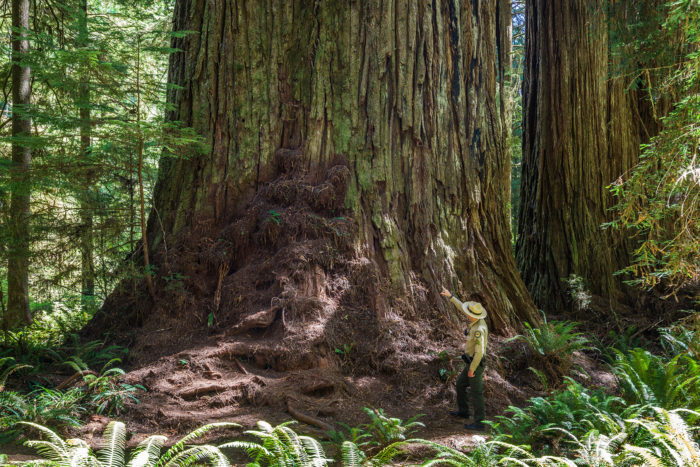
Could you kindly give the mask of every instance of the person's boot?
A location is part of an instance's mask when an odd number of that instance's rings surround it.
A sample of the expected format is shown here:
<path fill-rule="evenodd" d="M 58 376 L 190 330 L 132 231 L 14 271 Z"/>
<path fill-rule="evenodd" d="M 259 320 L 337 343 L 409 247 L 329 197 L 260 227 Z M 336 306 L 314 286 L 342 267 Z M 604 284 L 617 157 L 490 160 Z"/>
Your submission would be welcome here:
<path fill-rule="evenodd" d="M 469 418 L 469 413 L 462 413 L 457 410 L 453 410 L 448 413 L 452 416 L 464 418 Z"/>
<path fill-rule="evenodd" d="M 480 420 L 478 421 L 474 421 L 473 423 L 467 424 L 464 425 L 464 428 L 471 431 L 486 431 L 486 425 Z"/>

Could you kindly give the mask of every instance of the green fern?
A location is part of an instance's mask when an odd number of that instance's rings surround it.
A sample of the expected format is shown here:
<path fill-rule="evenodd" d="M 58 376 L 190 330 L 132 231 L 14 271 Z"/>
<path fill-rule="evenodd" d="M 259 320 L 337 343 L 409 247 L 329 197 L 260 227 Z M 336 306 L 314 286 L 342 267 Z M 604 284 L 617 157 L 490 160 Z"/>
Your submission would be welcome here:
<path fill-rule="evenodd" d="M 341 455 L 342 461 L 344 466 L 349 467 L 358 467 L 362 466 L 365 461 L 367 457 L 365 453 L 354 442 L 348 441 L 342 442 L 341 451 Z"/>
<path fill-rule="evenodd" d="M 541 327 L 533 328 L 529 323 L 525 322 L 525 333 L 508 339 L 504 342 L 519 341 L 524 342 L 531 351 L 536 374 L 540 380 L 544 377 L 546 381 L 557 382 L 570 371 L 572 363 L 572 355 L 575 351 L 592 350 L 590 342 L 583 334 L 575 331 L 578 324 L 574 322 L 558 321 L 548 322 L 544 313 Z"/>
<path fill-rule="evenodd" d="M 421 414 L 413 417 L 405 422 L 398 418 L 388 417 L 382 409 L 377 409 L 365 407 L 362 409 L 369 417 L 371 421 L 368 425 L 363 425 L 364 429 L 371 434 L 372 438 L 371 444 L 382 447 L 387 446 L 393 443 L 406 440 L 408 436 L 426 425 L 416 420 L 423 415 Z"/>
<path fill-rule="evenodd" d="M 636 419 L 630 421 L 646 431 L 652 436 L 655 442 L 652 446 L 645 447 L 626 444 L 624 448 L 627 458 L 635 461 L 640 459 L 649 465 L 669 466 L 700 467 L 700 447 L 693 437 L 691 429 L 683 419 L 680 414 L 684 412 L 691 415 L 696 419 L 700 417 L 700 413 L 682 409 L 677 409 L 669 411 L 662 408 L 654 407 L 658 420 Z"/>
<path fill-rule="evenodd" d="M 316 440 L 307 436 L 300 436 L 287 426 L 294 422 L 287 422 L 274 427 L 263 421 L 259 421 L 257 424 L 258 430 L 249 430 L 245 432 L 262 440 L 262 444 L 254 442 L 236 441 L 223 444 L 218 448 L 233 448 L 245 450 L 253 460 L 255 465 L 286 465 L 325 466 L 332 460 L 327 458 L 321 444 Z"/>
<path fill-rule="evenodd" d="M 500 439 L 505 439 L 516 445 L 527 444 L 544 451 L 555 450 L 563 436 L 552 434 L 551 429 L 556 428 L 568 431 L 580 436 L 594 429 L 604 433 L 616 431 L 615 426 L 619 425 L 617 415 L 621 413 L 631 417 L 638 413 L 638 406 L 626 407 L 623 399 L 606 393 L 601 390 L 590 390 L 569 378 L 565 378 L 566 388 L 555 392 L 547 398 L 541 397 L 531 398 L 527 407 L 521 408 L 511 406 L 506 411 L 506 415 L 496 416 L 497 422 L 486 422 L 491 425 L 494 436 Z"/>
<path fill-rule="evenodd" d="M 98 453 L 98 458 L 102 466 L 117 467 L 124 467 L 126 436 L 126 428 L 124 423 L 116 421 L 111 421 L 105 429 Z"/>
<path fill-rule="evenodd" d="M 64 466 L 124 467 L 126 455 L 125 450 L 126 429 L 122 422 L 114 421 L 109 423 L 104 433 L 100 447 L 96 456 L 85 441 L 78 439 L 72 439 L 65 441 L 53 431 L 39 424 L 23 422 L 23 424 L 36 429 L 48 438 L 47 440 L 33 440 L 25 442 L 27 446 L 32 447 L 49 462 Z M 159 435 L 152 436 L 142 442 L 134 451 L 128 467 L 181 467 L 199 465 L 204 462 L 217 467 L 227 467 L 231 464 L 218 447 L 209 445 L 186 446 L 186 444 L 214 428 L 239 427 L 239 424 L 222 422 L 205 425 L 188 434 L 161 456 L 160 451 L 167 438 Z M 41 463 L 41 461 L 30 461 L 30 463 Z"/>
<path fill-rule="evenodd" d="M 642 405 L 652 405 L 670 409 L 682 407 L 688 407 L 694 409 L 700 408 L 700 362 L 683 354 L 677 355 L 669 360 L 652 354 L 644 349 L 635 349 L 625 354 L 617 350 L 614 369 L 625 399 L 630 402 Z"/>

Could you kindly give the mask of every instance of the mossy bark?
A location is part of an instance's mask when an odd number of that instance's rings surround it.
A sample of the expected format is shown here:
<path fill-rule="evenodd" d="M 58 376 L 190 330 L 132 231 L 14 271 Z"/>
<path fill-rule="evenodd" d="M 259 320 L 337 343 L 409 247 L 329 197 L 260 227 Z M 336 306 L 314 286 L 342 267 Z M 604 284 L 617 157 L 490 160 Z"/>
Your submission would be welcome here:
<path fill-rule="evenodd" d="M 524 319 L 536 319 L 534 307 L 518 275 L 510 246 L 508 211 L 510 162 L 505 146 L 503 115 L 496 91 L 508 65 L 507 47 L 510 30 L 502 16 L 510 2 L 445 0 L 336 2 L 296 0 L 226 1 L 177 0 L 174 29 L 197 31 L 172 43 L 183 51 L 171 57 L 170 81 L 179 86 L 168 95 L 175 108 L 170 118 L 194 127 L 209 142 L 210 150 L 205 156 L 187 155 L 162 160 L 154 200 L 160 216 L 150 216 L 149 233 L 155 247 L 167 236 L 204 219 L 221 224 L 243 209 L 253 193 L 275 174 L 274 154 L 279 148 L 300 149 L 307 167 L 321 166 L 340 157 L 346 161 L 352 173 L 346 201 L 360 228 L 356 242 L 358 253 L 372 259 L 393 285 L 393 295 L 409 294 L 418 281 L 432 292 L 432 302 L 445 313 L 455 313 L 437 294 L 442 284 L 465 292 L 482 291 L 496 328 L 503 330 Z"/>
<path fill-rule="evenodd" d="M 606 1 L 560 1 L 532 0 L 526 3 L 526 54 L 523 88 L 523 165 L 518 239 L 516 248 L 519 270 L 537 306 L 548 311 L 563 311 L 568 306 L 566 278 L 573 274 L 580 275 L 589 291 L 615 302 L 623 298 L 621 281 L 613 274 L 628 263 L 631 250 L 624 232 L 602 229 L 602 224 L 611 220 L 613 199 L 607 187 L 636 162 L 641 138 L 639 98 L 635 92 L 627 92 L 623 78 L 612 78 L 609 69 L 614 67 L 609 45 Z"/>

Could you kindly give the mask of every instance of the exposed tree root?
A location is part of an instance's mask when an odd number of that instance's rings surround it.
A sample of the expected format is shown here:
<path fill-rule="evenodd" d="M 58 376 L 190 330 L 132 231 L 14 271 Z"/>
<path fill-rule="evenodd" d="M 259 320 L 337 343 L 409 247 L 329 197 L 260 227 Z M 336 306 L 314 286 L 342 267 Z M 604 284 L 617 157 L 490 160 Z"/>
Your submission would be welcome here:
<path fill-rule="evenodd" d="M 318 419 L 307 414 L 301 412 L 295 409 L 292 405 L 289 398 L 288 400 L 287 398 L 286 403 L 287 410 L 291 416 L 300 421 L 307 424 L 321 428 L 325 432 L 334 431 L 334 427 Z M 325 438 L 329 437 L 326 434 Z"/>

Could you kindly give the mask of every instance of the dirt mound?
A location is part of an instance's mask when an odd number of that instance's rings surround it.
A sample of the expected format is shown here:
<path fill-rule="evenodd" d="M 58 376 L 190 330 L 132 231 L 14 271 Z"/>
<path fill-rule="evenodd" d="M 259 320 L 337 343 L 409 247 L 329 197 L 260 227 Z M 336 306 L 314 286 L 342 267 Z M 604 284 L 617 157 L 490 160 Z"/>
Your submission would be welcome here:
<path fill-rule="evenodd" d="M 242 214 L 221 225 L 201 221 L 156 250 L 153 261 L 157 268 L 156 301 L 152 302 L 143 284 L 131 291 L 127 283 L 107 300 L 101 314 L 89 327 L 93 335 L 109 330 L 127 341 L 130 349 L 128 382 L 141 384 L 149 389 L 129 411 L 130 424 L 147 433 L 156 426 L 182 432 L 208 421 L 253 416 L 279 422 L 292 416 L 324 428 L 328 421 L 339 418 L 347 422 L 360 415 L 362 405 L 382 406 L 405 418 L 422 411 L 439 420 L 454 398 L 453 383 L 441 381 L 441 350 L 457 355 L 463 338 L 459 329 L 438 314 L 428 301 L 425 288 L 414 286 L 411 297 L 395 297 L 374 261 L 364 256 L 357 240 L 357 226 L 343 205 L 351 171 L 341 161 L 313 171 L 301 166 L 300 152 L 280 149 L 276 154 L 279 177 L 259 188 Z M 488 396 L 500 409 L 520 393 L 491 370 L 486 377 L 499 380 L 492 387 L 487 383 Z"/>

